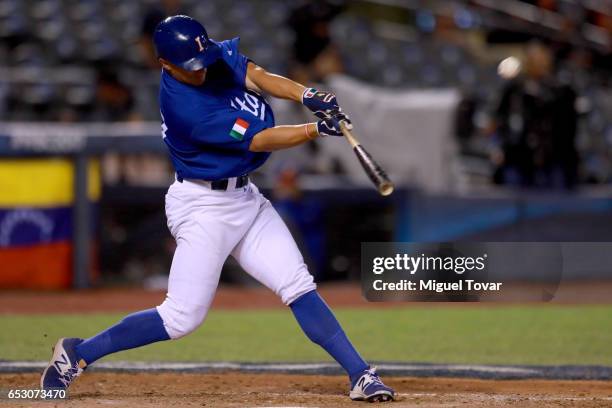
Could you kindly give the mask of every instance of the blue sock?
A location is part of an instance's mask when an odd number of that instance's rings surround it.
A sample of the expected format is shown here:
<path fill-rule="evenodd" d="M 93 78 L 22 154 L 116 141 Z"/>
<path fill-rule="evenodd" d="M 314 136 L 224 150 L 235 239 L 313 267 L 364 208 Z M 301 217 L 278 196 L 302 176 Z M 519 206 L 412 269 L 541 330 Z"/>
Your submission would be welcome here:
<path fill-rule="evenodd" d="M 161 317 L 155 308 L 134 313 L 127 316 L 117 324 L 90 338 L 85 340 L 76 347 L 76 352 L 79 357 L 85 360 L 86 364 L 90 364 L 104 356 L 119 351 L 129 349 L 160 341 L 167 340 L 170 338 L 164 327 Z"/>
<path fill-rule="evenodd" d="M 354 383 L 361 373 L 370 366 L 366 363 L 360 356 L 348 339 L 342 328 L 330 309 L 315 289 L 303 295 L 289 305 L 293 313 L 302 329 L 310 340 L 324 348 L 348 373 L 352 383 Z"/>

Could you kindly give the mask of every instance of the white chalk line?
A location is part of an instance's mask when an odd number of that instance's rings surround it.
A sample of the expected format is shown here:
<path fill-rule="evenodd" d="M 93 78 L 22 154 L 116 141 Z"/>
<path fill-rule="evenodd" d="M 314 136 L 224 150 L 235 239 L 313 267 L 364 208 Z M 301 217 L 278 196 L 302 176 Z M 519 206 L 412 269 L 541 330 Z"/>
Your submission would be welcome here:
<path fill-rule="evenodd" d="M 495 394 L 486 394 L 486 399 L 503 400 L 512 400 L 521 401 L 525 400 L 538 401 L 612 401 L 612 397 L 597 397 L 589 396 L 591 397 L 569 396 L 542 396 L 532 395 L 526 396 L 514 394 L 503 394 L 495 393 Z M 458 393 L 399 393 L 398 396 L 406 398 L 431 397 L 472 397 L 482 399 L 483 393 Z"/>
<path fill-rule="evenodd" d="M 338 370 L 337 364 L 331 363 L 277 363 L 263 364 L 220 362 L 208 362 L 204 363 L 188 362 L 135 362 L 119 361 L 117 362 L 100 362 L 92 366 L 99 369 L 116 370 L 168 371 L 201 370 L 230 370 L 276 372 L 296 372 L 330 370 Z M 377 364 L 378 370 L 391 371 L 427 371 L 470 372 L 529 375 L 539 374 L 541 370 L 518 367 L 475 365 L 444 365 L 388 364 Z M 47 366 L 47 361 L 0 361 L 0 371 L 6 371 L 24 369 L 42 369 Z"/>

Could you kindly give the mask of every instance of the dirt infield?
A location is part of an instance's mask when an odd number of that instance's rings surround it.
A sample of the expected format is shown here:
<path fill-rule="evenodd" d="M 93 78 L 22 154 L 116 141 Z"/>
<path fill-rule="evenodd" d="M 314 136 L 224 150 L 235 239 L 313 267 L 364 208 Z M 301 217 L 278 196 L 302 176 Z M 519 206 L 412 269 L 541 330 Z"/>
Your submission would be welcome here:
<path fill-rule="evenodd" d="M 98 289 L 71 291 L 41 292 L 33 291 L 8 291 L 0 292 L 0 313 L 23 314 L 70 313 L 121 312 L 145 309 L 161 303 L 165 297 L 165 291 L 149 291 L 138 288 L 108 288 Z M 263 287 L 247 288 L 240 286 L 219 286 L 213 304 L 212 309 L 277 308 L 285 307 L 279 298 L 269 290 Z M 362 298 L 359 285 L 328 285 L 320 288 L 320 292 L 331 305 L 337 307 L 386 307 L 397 305 L 392 303 L 370 303 Z"/>
<path fill-rule="evenodd" d="M 149 291 L 138 288 L 108 288 L 72 291 L 43 292 L 33 291 L 0 291 L 0 313 L 11 314 L 21 314 L 121 312 L 145 309 L 161 303 L 165 296 L 165 291 Z M 279 298 L 266 288 L 235 286 L 219 286 L 212 307 L 214 309 L 273 308 L 284 307 Z M 556 294 L 553 303 L 568 304 L 608 304 L 612 302 L 612 281 L 604 282 L 587 282 L 564 284 Z M 333 307 L 353 307 L 376 308 L 394 307 L 412 304 L 417 302 L 368 302 L 362 296 L 360 286 L 355 284 L 327 284 L 319 286 L 319 291 L 325 300 Z M 508 293 L 508 302 L 520 302 L 521 295 L 529 291 L 528 287 L 519 285 Z M 443 302 L 427 302 L 430 307 L 449 305 Z M 478 303 L 455 303 L 454 306 L 470 307 Z M 535 303 L 544 305 L 547 303 Z"/>
<path fill-rule="evenodd" d="M 191 407 L 348 407 L 365 406 L 357 402 L 351 402 L 347 396 L 347 382 L 345 377 L 333 376 L 224 373 L 215 374 L 173 373 L 96 373 L 87 373 L 76 382 L 71 391 L 70 400 L 52 405 L 65 407 L 118 406 L 123 408 L 138 407 L 166 407 L 170 406 Z M 516 381 L 492 381 L 460 379 L 396 377 L 388 377 L 387 382 L 399 392 L 399 399 L 389 407 L 522 407 L 612 407 L 612 382 L 602 382 L 526 380 Z M 37 374 L 0 374 L 0 386 L 3 390 L 21 388 L 35 388 L 39 378 Z M 10 405 L 17 407 L 40 406 L 38 402 L 14 402 Z"/>

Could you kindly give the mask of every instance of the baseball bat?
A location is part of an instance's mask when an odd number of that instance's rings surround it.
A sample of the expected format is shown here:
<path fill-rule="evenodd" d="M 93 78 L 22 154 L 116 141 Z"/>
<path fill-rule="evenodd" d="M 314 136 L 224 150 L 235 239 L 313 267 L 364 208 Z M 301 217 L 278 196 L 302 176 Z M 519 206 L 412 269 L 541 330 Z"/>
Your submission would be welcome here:
<path fill-rule="evenodd" d="M 381 195 L 386 196 L 390 195 L 394 190 L 394 185 L 386 173 L 361 144 L 347 127 L 344 121 L 339 123 L 341 131 L 352 147 L 355 154 L 364 170 Z"/>

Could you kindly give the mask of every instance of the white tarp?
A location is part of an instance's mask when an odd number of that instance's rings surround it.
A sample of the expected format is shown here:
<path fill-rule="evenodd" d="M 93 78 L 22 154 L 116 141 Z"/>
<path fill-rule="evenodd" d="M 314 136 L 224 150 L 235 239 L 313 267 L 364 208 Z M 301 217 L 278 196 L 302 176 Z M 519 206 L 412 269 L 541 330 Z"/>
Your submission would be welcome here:
<path fill-rule="evenodd" d="M 452 90 L 424 90 L 396 91 L 368 85 L 345 76 L 336 76 L 330 82 L 344 110 L 350 114 L 355 126 L 355 133 L 362 143 L 389 173 L 397 184 L 418 185 L 426 190 L 439 192 L 455 190 L 458 183 L 457 160 L 458 150 L 452 134 L 453 115 L 459 100 L 459 92 Z M 354 168 L 351 172 L 358 172 L 358 168 Z M 357 161 L 352 162 L 358 166 Z"/>
<path fill-rule="evenodd" d="M 350 115 L 355 126 L 354 133 L 366 148 L 388 173 L 397 185 L 417 186 L 431 192 L 449 192 L 459 189 L 458 155 L 457 146 L 452 135 L 452 118 L 459 99 L 458 91 L 451 90 L 421 90 L 397 91 L 387 88 L 372 86 L 346 76 L 335 76 L 329 80 L 329 89 L 335 92 L 342 107 Z M 294 149 L 272 156 L 270 167 L 282 166 L 283 162 L 300 167 L 298 163 L 334 157 L 338 159 L 346 170 L 350 179 L 358 183 L 368 183 L 367 177 L 346 141 L 340 138 L 330 138 L 320 141 L 321 150 L 314 159 L 303 147 Z M 278 125 L 312 122 L 314 117 L 283 101 L 273 100 L 273 105 Z"/>

